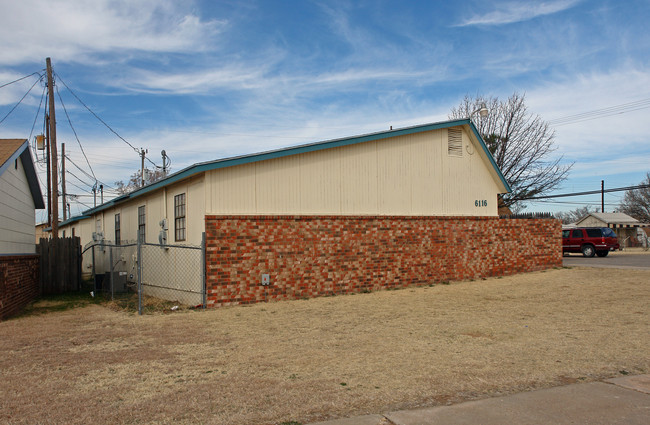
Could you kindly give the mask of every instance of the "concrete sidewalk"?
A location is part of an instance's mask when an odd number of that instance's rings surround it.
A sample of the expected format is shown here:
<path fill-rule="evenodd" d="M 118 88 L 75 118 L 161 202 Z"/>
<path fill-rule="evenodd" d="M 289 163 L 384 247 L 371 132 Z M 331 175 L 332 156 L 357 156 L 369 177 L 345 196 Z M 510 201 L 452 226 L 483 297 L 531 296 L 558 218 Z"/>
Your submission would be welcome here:
<path fill-rule="evenodd" d="M 608 424 L 645 425 L 650 423 L 650 375 L 639 375 L 612 379 L 602 382 L 576 384 L 501 397 L 468 402 L 455 405 L 391 412 L 384 415 L 371 415 L 316 423 L 311 425 L 450 425 L 481 424 L 485 425 L 524 424 L 536 425 L 540 424 Z"/>

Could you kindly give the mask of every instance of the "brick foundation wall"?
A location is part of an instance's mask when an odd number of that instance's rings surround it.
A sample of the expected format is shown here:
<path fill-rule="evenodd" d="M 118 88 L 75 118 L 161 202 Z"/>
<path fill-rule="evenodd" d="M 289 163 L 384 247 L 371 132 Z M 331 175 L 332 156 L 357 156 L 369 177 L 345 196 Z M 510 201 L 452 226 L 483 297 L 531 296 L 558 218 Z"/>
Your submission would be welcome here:
<path fill-rule="evenodd" d="M 558 220 L 540 219 L 503 219 L 487 217 L 291 216 L 206 216 L 206 279 L 208 306 L 247 304 L 269 300 L 292 299 L 378 290 L 382 289 L 512 274 L 562 266 L 561 224 Z M 260 283 L 262 274 L 270 274 L 270 286 L 264 288 Z"/>
<path fill-rule="evenodd" d="M 8 256 L 0 256 L 0 320 L 3 320 L 21 311 L 27 304 L 35 299 L 39 294 L 39 257 L 36 255 L 12 255 Z"/>

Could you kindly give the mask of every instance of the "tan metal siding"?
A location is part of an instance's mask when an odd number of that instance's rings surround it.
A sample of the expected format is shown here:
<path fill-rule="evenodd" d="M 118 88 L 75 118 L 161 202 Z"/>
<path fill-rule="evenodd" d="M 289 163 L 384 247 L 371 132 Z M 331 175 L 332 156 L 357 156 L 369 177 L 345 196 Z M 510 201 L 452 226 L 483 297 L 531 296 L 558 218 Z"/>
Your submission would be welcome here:
<path fill-rule="evenodd" d="M 211 190 L 206 190 L 206 207 L 208 211 L 220 211 L 226 214 L 242 214 L 253 213 L 255 210 L 255 193 L 256 189 L 255 180 L 255 168 L 256 164 L 247 164 L 214 171 L 206 174 L 206 180 Z"/>
<path fill-rule="evenodd" d="M 300 175 L 298 191 L 300 198 L 300 207 L 293 212 L 301 211 L 306 214 L 340 214 L 341 210 L 341 153 L 339 148 L 330 150 L 320 151 L 310 155 L 300 155 L 299 159 Z"/>
<path fill-rule="evenodd" d="M 412 175 L 410 169 L 412 162 L 409 145 L 412 140 L 410 136 L 404 136 L 390 140 L 388 144 L 385 140 L 377 142 L 377 161 L 378 197 L 379 214 L 402 214 L 407 215 L 413 213 L 412 209 L 411 194 Z"/>
<path fill-rule="evenodd" d="M 462 156 L 450 156 L 447 152 L 447 129 L 409 135 L 270 160 L 208 172 L 210 187 L 206 188 L 210 201 L 206 214 L 370 214 L 393 215 L 497 215 L 497 195 L 499 188 L 492 172 L 489 160 L 461 126 L 463 145 Z M 475 207 L 475 201 L 487 201 L 487 206 Z"/>
<path fill-rule="evenodd" d="M 256 193 L 256 211 L 261 212 L 292 213 L 300 211 L 300 181 L 302 177 L 300 163 L 302 154 L 256 163 L 255 169 L 256 179 L 255 183 Z"/>
<path fill-rule="evenodd" d="M 339 148 L 341 177 L 341 193 L 340 212 L 344 214 L 377 214 L 378 208 L 378 187 L 377 170 L 378 166 L 377 155 L 377 145 L 373 143 L 365 143 L 343 148 Z"/>
<path fill-rule="evenodd" d="M 184 243 L 191 244 L 197 244 L 201 242 L 202 234 L 205 230 L 205 224 L 204 220 L 206 207 L 205 200 L 204 179 L 202 175 L 201 178 L 193 180 L 187 185 L 186 200 L 186 226 L 187 238 Z M 169 209 L 170 225 L 170 234 L 167 239 L 173 243 L 174 231 L 174 201 L 172 196 L 170 202 L 171 208 Z"/>

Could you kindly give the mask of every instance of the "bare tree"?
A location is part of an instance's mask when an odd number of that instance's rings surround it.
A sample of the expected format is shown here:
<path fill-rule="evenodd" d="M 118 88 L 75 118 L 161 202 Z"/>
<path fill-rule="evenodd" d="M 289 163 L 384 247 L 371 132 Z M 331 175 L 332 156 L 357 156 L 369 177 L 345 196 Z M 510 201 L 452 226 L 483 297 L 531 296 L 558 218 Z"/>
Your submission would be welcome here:
<path fill-rule="evenodd" d="M 142 187 L 142 183 L 141 172 L 137 171 L 131 175 L 129 179 L 128 184 L 125 185 L 123 181 L 119 181 L 115 182 L 115 187 L 117 192 L 122 195 L 129 193 L 133 191 Z M 163 171 L 160 169 L 150 170 L 147 168 L 145 168 L 145 185 L 151 184 L 165 177 Z"/>
<path fill-rule="evenodd" d="M 650 223 L 650 172 L 648 172 L 645 180 L 639 184 L 647 187 L 626 191 L 624 197 L 624 198 L 619 207 L 619 211 L 625 213 L 642 222 Z"/>
<path fill-rule="evenodd" d="M 565 212 L 559 212 L 554 214 L 556 218 L 561 220 L 563 224 L 567 224 L 574 223 L 584 217 L 592 213 L 600 211 L 598 209 L 594 209 L 589 205 L 583 207 L 579 207 L 573 210 Z"/>
<path fill-rule="evenodd" d="M 485 118 L 475 114 L 472 119 L 506 180 L 512 189 L 511 193 L 503 196 L 501 200 L 502 206 L 507 206 L 516 211 L 523 209 L 522 200 L 526 198 L 544 194 L 558 187 L 560 183 L 566 179 L 573 164 L 561 165 L 562 157 L 553 160 L 548 157 L 555 150 L 554 141 L 555 134 L 548 124 L 539 117 L 528 112 L 525 102 L 525 96 L 515 93 L 505 101 L 501 101 L 496 97 L 487 98 L 480 96 L 473 98 L 466 95 L 458 107 L 452 109 L 449 118 L 454 119 L 468 118 L 484 102 L 490 112 Z"/>

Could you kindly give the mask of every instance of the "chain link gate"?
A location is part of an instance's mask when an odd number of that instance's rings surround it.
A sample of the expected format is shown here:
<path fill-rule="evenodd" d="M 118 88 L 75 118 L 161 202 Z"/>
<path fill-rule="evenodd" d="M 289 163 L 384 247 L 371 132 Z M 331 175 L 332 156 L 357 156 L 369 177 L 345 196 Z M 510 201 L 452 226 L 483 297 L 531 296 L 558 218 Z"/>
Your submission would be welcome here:
<path fill-rule="evenodd" d="M 124 294 L 137 294 L 137 306 L 133 305 L 132 309 L 137 307 L 139 314 L 143 314 L 143 299 L 155 298 L 189 306 L 206 308 L 205 265 L 205 234 L 202 242 L 200 246 L 184 245 L 166 245 L 136 242 L 116 244 L 104 240 L 92 242 L 86 246 L 83 252 L 85 264 L 91 265 L 94 284 L 94 296 L 103 296 L 112 300 L 120 297 Z"/>

